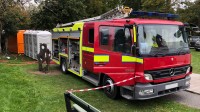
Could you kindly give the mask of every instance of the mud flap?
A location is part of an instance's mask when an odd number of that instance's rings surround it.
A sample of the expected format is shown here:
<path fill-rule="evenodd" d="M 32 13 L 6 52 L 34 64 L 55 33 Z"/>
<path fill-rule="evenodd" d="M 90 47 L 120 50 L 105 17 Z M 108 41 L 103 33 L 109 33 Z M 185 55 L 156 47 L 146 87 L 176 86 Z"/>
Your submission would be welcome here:
<path fill-rule="evenodd" d="M 101 111 L 97 109 L 83 100 L 78 97 L 72 93 L 67 92 L 65 93 L 64 94 L 65 99 L 66 107 L 67 112 L 101 112 Z M 72 102 L 74 103 L 71 103 Z"/>

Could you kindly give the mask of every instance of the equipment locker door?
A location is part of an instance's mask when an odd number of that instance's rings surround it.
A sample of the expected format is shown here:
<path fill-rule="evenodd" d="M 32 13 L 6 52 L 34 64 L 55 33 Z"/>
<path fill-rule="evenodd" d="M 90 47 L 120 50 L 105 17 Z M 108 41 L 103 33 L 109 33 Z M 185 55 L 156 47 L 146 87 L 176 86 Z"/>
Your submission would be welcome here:
<path fill-rule="evenodd" d="M 93 62 L 94 58 L 94 31 L 95 33 L 94 27 L 94 23 L 85 23 L 83 28 L 83 32 L 82 47 L 82 63 L 83 69 L 88 71 L 93 72 L 93 68 L 94 64 Z"/>

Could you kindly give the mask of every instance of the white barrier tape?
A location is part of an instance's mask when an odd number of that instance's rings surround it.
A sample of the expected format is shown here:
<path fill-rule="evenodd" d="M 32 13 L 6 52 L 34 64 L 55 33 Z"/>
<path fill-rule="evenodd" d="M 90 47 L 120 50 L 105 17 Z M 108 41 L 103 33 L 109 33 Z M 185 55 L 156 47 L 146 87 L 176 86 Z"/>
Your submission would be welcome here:
<path fill-rule="evenodd" d="M 134 77 L 120 81 L 113 84 L 108 85 L 94 88 L 87 89 L 73 90 L 67 90 L 66 92 L 72 93 L 75 92 L 81 92 L 90 91 L 102 89 L 112 86 L 120 84 L 125 82 L 130 81 L 136 78 L 139 78 L 141 76 L 136 76 Z"/>

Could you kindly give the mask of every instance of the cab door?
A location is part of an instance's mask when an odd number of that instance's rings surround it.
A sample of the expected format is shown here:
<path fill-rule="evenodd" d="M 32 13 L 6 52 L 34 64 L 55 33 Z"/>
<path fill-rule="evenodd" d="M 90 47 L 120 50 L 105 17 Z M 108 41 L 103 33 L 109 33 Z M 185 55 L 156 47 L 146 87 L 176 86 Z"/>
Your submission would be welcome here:
<path fill-rule="evenodd" d="M 132 30 L 130 29 L 126 32 L 124 32 L 124 24 L 119 24 L 114 23 L 110 24 L 111 23 L 108 23 L 104 24 L 99 24 L 98 27 L 98 34 L 96 34 L 98 38 L 96 39 L 95 43 L 94 62 L 94 71 L 97 72 L 105 73 L 106 74 L 114 80 L 116 81 L 120 81 L 127 78 L 133 77 L 135 66 L 135 56 L 134 58 L 131 54 L 132 39 L 133 41 L 132 34 Z"/>

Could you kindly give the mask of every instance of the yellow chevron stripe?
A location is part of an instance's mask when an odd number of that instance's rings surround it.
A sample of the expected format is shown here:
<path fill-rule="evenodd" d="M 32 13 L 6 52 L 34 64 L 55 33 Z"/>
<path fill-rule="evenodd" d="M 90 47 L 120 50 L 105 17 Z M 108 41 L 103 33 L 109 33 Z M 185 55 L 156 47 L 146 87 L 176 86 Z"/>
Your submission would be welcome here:
<path fill-rule="evenodd" d="M 143 63 L 143 59 L 129 56 L 122 56 L 122 62 L 132 62 Z"/>
<path fill-rule="evenodd" d="M 90 52 L 94 52 L 94 48 L 88 47 L 86 47 L 82 46 L 82 50 L 85 51 Z"/>
<path fill-rule="evenodd" d="M 136 39 L 136 26 L 133 27 L 134 38 L 134 42 L 138 41 Z"/>
<path fill-rule="evenodd" d="M 53 32 L 60 32 L 73 31 L 78 31 L 79 29 L 82 30 L 83 28 L 83 26 L 84 22 L 78 22 L 76 23 L 71 27 L 55 28 L 54 27 Z"/>
<path fill-rule="evenodd" d="M 109 62 L 109 55 L 94 55 L 94 62 Z"/>
<path fill-rule="evenodd" d="M 69 71 L 76 75 L 81 77 L 83 75 L 81 75 L 77 72 L 71 69 L 68 69 L 68 71 Z"/>
<path fill-rule="evenodd" d="M 54 59 L 51 60 L 57 64 L 60 64 L 60 62 Z"/>
<path fill-rule="evenodd" d="M 64 57 L 68 57 L 68 55 L 63 53 L 59 53 L 59 55 Z"/>

